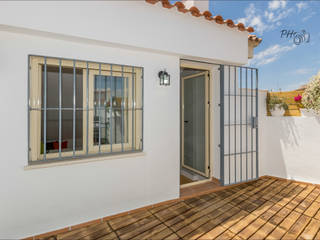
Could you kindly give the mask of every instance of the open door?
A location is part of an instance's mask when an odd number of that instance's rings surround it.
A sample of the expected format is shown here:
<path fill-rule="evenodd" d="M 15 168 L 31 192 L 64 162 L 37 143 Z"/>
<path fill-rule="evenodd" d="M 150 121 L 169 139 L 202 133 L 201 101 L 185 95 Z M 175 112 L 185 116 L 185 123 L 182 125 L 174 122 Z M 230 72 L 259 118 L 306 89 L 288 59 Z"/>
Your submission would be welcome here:
<path fill-rule="evenodd" d="M 185 168 L 195 172 L 205 177 L 209 177 L 210 173 L 209 160 L 209 96 L 208 92 L 209 86 L 209 71 L 205 71 L 197 74 L 187 76 L 182 78 L 182 129 L 181 127 L 182 135 L 182 166 Z"/>

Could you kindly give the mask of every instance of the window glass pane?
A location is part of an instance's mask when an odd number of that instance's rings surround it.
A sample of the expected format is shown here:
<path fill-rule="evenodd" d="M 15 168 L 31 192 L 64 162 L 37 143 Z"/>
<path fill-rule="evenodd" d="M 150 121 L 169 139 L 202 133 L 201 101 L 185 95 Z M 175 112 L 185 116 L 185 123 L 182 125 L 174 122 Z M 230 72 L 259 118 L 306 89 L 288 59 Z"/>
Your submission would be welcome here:
<path fill-rule="evenodd" d="M 59 108 L 59 66 L 53 66 L 47 65 L 47 108 Z M 62 67 L 61 81 L 62 87 L 62 108 L 73 108 L 73 67 Z M 83 104 L 83 73 L 82 69 L 76 69 L 76 108 L 82 108 Z M 42 66 L 42 83 L 43 81 L 44 66 Z M 42 84 L 42 95 L 44 98 L 44 90 Z M 42 103 L 43 106 L 43 100 Z"/>
<path fill-rule="evenodd" d="M 100 132 L 100 144 L 121 144 L 123 138 L 123 142 L 127 142 L 127 136 L 125 124 L 127 124 L 128 120 L 128 115 L 125 108 L 126 97 L 125 86 L 125 78 L 121 77 L 113 76 L 115 77 L 100 75 L 102 76 L 97 75 L 95 76 L 94 99 L 94 144 L 97 145 L 99 144 L 99 130 Z M 112 115 L 111 112 L 111 96 L 112 98 Z M 112 142 L 111 139 L 111 134 L 112 136 Z"/>
<path fill-rule="evenodd" d="M 59 72 L 59 66 L 53 66 L 47 65 L 47 112 L 46 133 L 47 137 L 46 140 L 46 147 L 47 153 L 58 152 L 59 150 Z M 73 151 L 73 110 L 70 108 L 73 108 L 73 68 L 67 67 L 62 67 L 61 83 L 62 89 L 62 109 L 69 108 L 68 110 L 62 110 L 61 121 L 61 151 Z M 83 148 L 83 123 L 82 110 L 79 114 L 77 110 L 75 122 L 75 139 L 76 143 L 75 150 L 79 150 Z M 82 69 L 76 69 L 76 107 L 82 108 L 83 104 L 83 82 Z M 44 111 L 42 111 L 41 120 L 41 153 L 43 153 L 44 147 Z M 43 84 L 44 72 L 44 65 L 42 68 L 41 79 Z M 42 83 L 42 99 L 44 100 L 45 90 Z M 44 107 L 44 101 L 42 102 L 42 110 Z M 49 108 L 55 108 L 54 110 Z"/>
<path fill-rule="evenodd" d="M 47 65 L 47 108 L 58 108 L 59 104 L 59 67 L 51 66 Z M 42 84 L 43 82 L 43 78 L 44 66 L 42 66 L 42 75 L 41 73 L 42 80 Z M 44 98 L 44 93 L 43 84 L 42 85 L 42 95 Z M 43 103 L 45 101 L 42 101 L 42 105 Z"/>
<path fill-rule="evenodd" d="M 46 153 L 57 152 L 59 148 L 58 142 L 59 138 L 59 111 L 55 110 L 50 110 L 52 111 L 47 111 L 46 136 Z M 44 145 L 44 137 L 43 139 L 44 133 L 44 126 L 45 125 L 41 124 L 41 154 L 43 153 Z M 42 111 L 42 116 L 41 121 L 43 124 L 43 115 L 44 111 Z"/>

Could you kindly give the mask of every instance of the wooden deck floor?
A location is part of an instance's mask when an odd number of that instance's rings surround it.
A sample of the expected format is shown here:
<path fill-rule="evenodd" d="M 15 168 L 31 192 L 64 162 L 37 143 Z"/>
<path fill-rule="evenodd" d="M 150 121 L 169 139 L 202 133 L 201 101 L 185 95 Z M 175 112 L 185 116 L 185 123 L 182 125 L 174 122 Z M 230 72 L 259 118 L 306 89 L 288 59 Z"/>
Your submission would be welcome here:
<path fill-rule="evenodd" d="M 152 208 L 146 209 L 127 215 L 92 224 L 88 226 L 49 237 L 51 239 L 169 239 L 282 239 L 320 239 L 320 187 L 267 177 L 253 182 L 243 184 L 216 192 Z"/>

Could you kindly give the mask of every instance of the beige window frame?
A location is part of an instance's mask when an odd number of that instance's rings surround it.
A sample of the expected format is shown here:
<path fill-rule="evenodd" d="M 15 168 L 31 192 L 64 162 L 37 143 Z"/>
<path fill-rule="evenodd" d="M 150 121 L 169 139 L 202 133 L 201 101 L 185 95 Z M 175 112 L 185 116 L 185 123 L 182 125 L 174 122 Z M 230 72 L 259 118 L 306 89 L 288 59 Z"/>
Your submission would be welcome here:
<path fill-rule="evenodd" d="M 78 60 L 72 60 L 55 58 L 38 56 L 30 56 L 29 63 L 29 149 L 29 162 L 37 162 L 45 160 L 64 158 L 81 157 L 89 156 L 97 154 L 124 153 L 126 154 L 130 151 L 142 151 L 143 145 L 142 133 L 143 123 L 143 68 L 128 66 L 89 62 Z M 61 67 L 74 67 L 77 69 L 82 69 L 83 102 L 82 105 L 83 110 L 82 117 L 82 150 L 68 151 L 45 153 L 45 159 L 43 153 L 41 153 L 41 128 L 43 123 L 41 115 L 42 97 L 42 74 L 43 76 L 42 67 L 45 63 L 45 57 L 47 66 L 52 66 L 59 67 L 61 62 Z M 99 147 L 93 143 L 94 131 L 94 77 L 97 75 L 119 77 L 123 77 L 128 79 L 128 87 L 123 91 L 127 94 L 128 98 L 123 109 L 128 116 L 125 120 L 123 135 L 128 135 L 127 142 L 112 144 L 112 153 L 111 151 L 111 144 L 101 144 L 99 152 Z"/>
<path fill-rule="evenodd" d="M 181 148 L 181 152 L 182 166 L 187 169 L 191 170 L 203 176 L 208 178 L 210 175 L 210 169 L 209 142 L 210 134 L 209 136 L 210 129 L 209 116 L 210 112 L 209 109 L 210 105 L 208 103 L 210 98 L 209 93 L 209 71 L 205 71 L 203 72 L 187 76 L 182 78 L 181 84 L 181 88 L 184 89 L 184 85 L 186 80 L 195 78 L 196 77 L 204 75 L 205 87 L 205 99 L 204 104 L 205 112 L 204 110 L 205 128 L 205 167 L 204 172 L 202 172 L 185 164 L 184 151 L 184 137 L 185 133 L 184 124 L 184 114 L 185 110 L 184 103 L 184 90 L 182 90 L 181 99 L 182 99 L 181 124 L 181 137 L 182 141 Z"/>

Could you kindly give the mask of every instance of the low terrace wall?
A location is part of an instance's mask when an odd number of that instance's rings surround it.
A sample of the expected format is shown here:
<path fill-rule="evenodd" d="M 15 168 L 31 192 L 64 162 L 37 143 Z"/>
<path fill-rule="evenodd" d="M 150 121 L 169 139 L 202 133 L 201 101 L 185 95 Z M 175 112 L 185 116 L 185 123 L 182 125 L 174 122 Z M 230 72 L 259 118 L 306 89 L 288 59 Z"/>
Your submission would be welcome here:
<path fill-rule="evenodd" d="M 314 116 L 307 117 L 303 116 L 293 116 L 275 117 L 267 116 L 266 103 L 267 92 L 261 91 L 259 101 L 260 112 L 259 121 L 259 139 L 260 175 L 269 175 L 302 181 L 305 181 L 320 184 L 320 116 Z"/>

